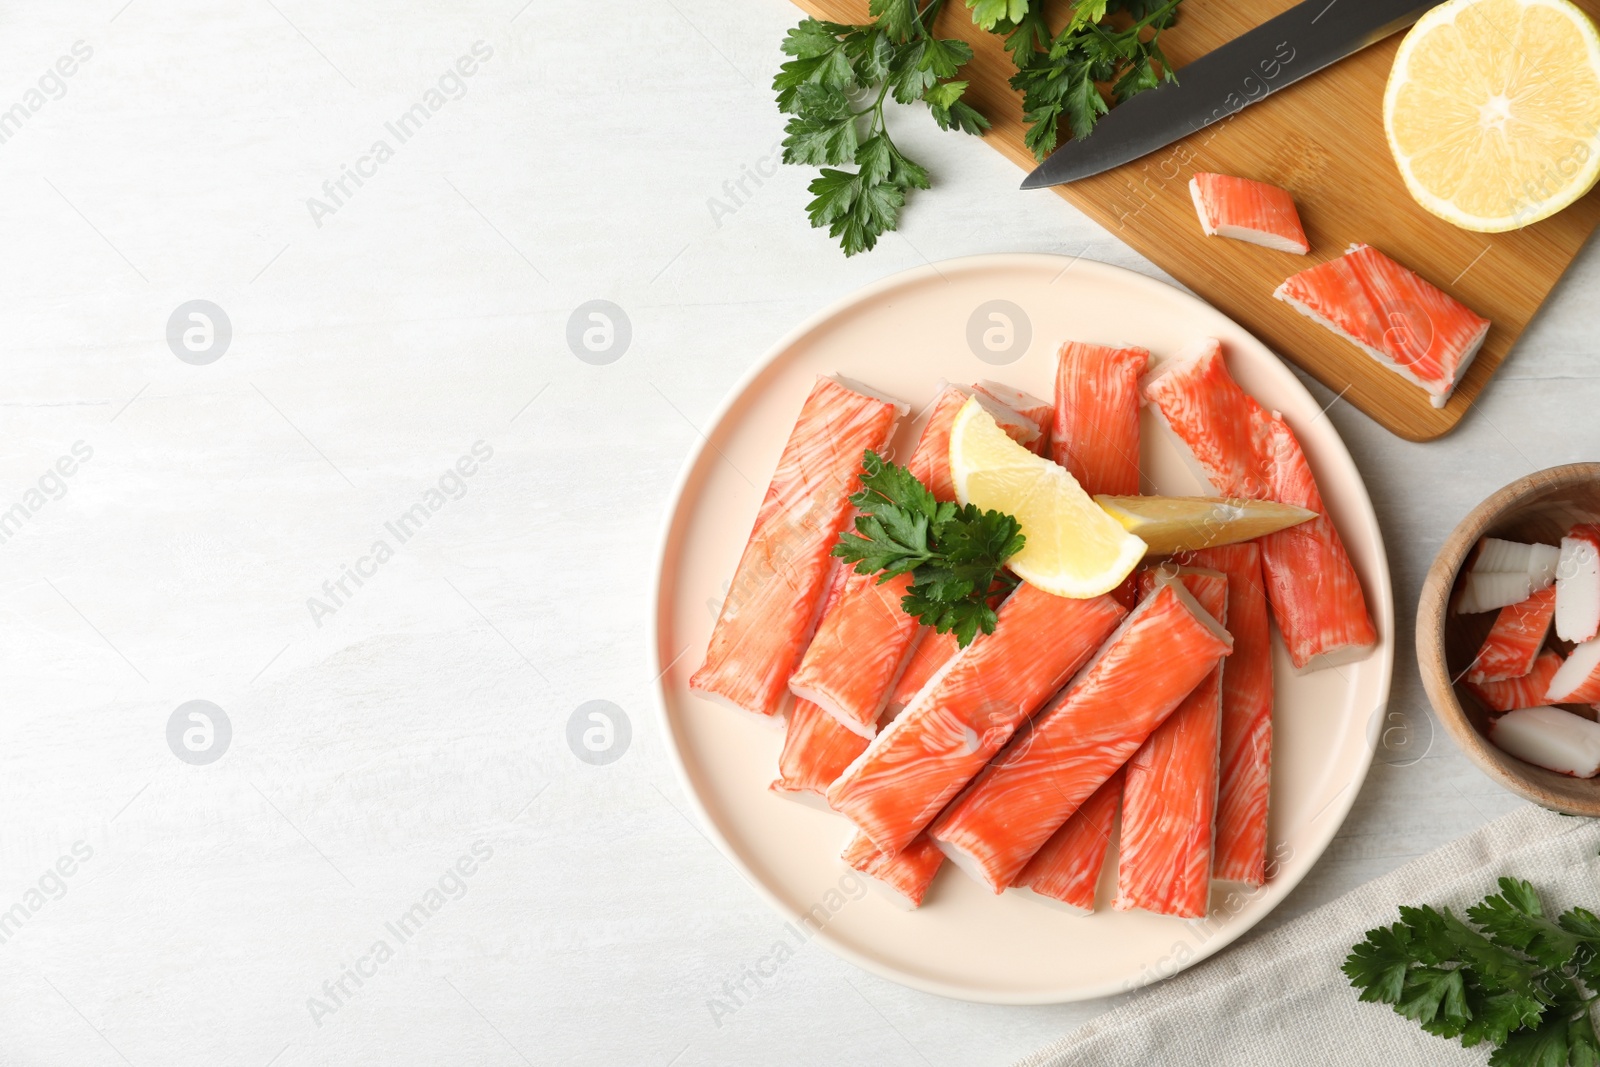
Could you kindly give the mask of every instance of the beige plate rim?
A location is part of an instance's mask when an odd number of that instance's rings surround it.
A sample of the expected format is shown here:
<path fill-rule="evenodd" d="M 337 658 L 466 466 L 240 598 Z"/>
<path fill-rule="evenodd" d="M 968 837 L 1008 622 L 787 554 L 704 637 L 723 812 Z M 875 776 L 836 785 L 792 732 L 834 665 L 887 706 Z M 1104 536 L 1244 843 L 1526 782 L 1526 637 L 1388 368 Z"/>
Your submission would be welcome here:
<path fill-rule="evenodd" d="M 936 279 L 948 281 L 945 272 L 1036 270 L 1058 276 L 1069 268 L 1128 289 L 1156 307 L 1164 303 L 1222 319 L 1235 330 L 1254 367 L 1274 378 L 1274 389 L 1315 411 L 1319 405 L 1286 365 L 1259 340 L 1210 305 L 1175 286 L 1120 267 L 1085 259 L 1042 253 L 998 253 L 955 258 L 892 274 L 834 301 L 790 330 L 742 375 L 718 407 L 678 473 L 659 529 L 647 640 L 655 677 L 651 687 L 657 722 L 664 735 L 674 774 L 706 835 L 758 894 L 792 925 L 802 916 L 759 876 L 729 839 L 698 791 L 685 760 L 681 727 L 675 720 L 667 676 L 674 666 L 673 653 L 663 641 L 671 610 L 665 596 L 675 529 L 684 523 L 685 493 L 724 421 L 766 371 L 809 334 L 838 317 L 909 285 Z M 1297 843 L 1291 866 L 1255 893 L 1236 918 L 1204 941 L 1172 971 L 1134 981 L 1051 984 L 1020 990 L 991 988 L 981 984 L 940 980 L 911 972 L 845 943 L 826 926 L 813 936 L 835 954 L 874 974 L 919 990 L 960 1000 L 1015 1005 L 1062 1003 L 1110 996 L 1167 977 L 1225 948 L 1269 913 L 1301 880 L 1322 855 L 1352 807 L 1376 750 L 1377 733 L 1369 726 L 1346 781 L 1318 815 L 1310 839 Z M 1393 590 L 1382 537 L 1366 486 L 1335 430 L 1323 448 L 1306 447 L 1315 467 L 1340 468 L 1341 524 L 1348 543 L 1365 540 L 1370 556 L 1364 577 L 1381 640 L 1369 660 L 1377 672 L 1379 712 L 1387 706 L 1394 659 Z"/>

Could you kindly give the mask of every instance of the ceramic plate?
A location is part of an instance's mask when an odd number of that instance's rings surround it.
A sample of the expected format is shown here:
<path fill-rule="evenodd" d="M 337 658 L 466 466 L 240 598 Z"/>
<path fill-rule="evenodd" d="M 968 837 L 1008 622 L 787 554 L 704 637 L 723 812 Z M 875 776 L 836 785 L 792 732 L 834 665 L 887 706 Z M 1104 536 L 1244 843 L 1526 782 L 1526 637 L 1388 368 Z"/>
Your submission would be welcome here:
<path fill-rule="evenodd" d="M 711 838 L 797 930 L 865 969 L 917 988 L 957 998 L 1000 1003 L 1048 1003 L 1111 995 L 1170 975 L 1226 946 L 1275 907 L 1315 863 L 1345 818 L 1369 766 L 1389 687 L 1393 655 L 1392 590 L 1380 532 L 1360 474 L 1320 406 L 1280 360 L 1241 327 L 1191 295 L 1142 275 L 1090 261 L 1031 254 L 972 257 L 899 274 L 866 288 L 803 324 L 776 345 L 734 390 L 682 473 L 664 530 L 657 582 L 653 640 L 661 714 L 681 780 Z M 690 694 L 686 682 L 702 659 L 716 613 L 790 428 L 817 374 L 839 374 L 906 401 L 913 411 L 895 441 L 896 454 L 908 456 L 939 381 L 997 380 L 1051 398 L 1056 349 L 1065 338 L 1148 346 L 1157 362 L 1204 334 L 1222 339 L 1232 373 L 1264 406 L 1281 411 L 1298 434 L 1366 591 L 1382 640 L 1366 660 L 1302 676 L 1294 675 L 1275 636 L 1276 698 L 1270 828 L 1273 878 L 1259 890 L 1216 882 L 1211 917 L 1197 922 L 1109 909 L 1116 861 L 1107 863 L 1096 915 L 1075 916 L 1010 893 L 996 896 L 946 863 L 920 909 L 909 913 L 862 886 L 837 858 L 850 830 L 844 818 L 769 791 L 781 745 L 781 728 Z M 1142 463 L 1147 492 L 1194 495 L 1210 492 L 1180 445 L 1145 414 Z"/>

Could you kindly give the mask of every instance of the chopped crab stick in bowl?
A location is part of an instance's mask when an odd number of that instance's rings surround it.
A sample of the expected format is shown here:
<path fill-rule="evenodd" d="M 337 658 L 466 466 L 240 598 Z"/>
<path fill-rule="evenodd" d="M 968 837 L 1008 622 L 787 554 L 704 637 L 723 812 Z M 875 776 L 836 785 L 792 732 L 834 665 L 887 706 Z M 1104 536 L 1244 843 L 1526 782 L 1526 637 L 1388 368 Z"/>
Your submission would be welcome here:
<path fill-rule="evenodd" d="M 779 759 L 779 777 L 770 785 L 773 791 L 782 794 L 806 794 L 824 798 L 829 786 L 867 746 L 869 740 L 848 729 L 811 701 L 796 700 L 789 713 L 784 742 Z"/>
<path fill-rule="evenodd" d="M 1005 743 L 1017 727 L 1024 722 L 1085 663 L 1127 613 L 1110 595 L 1081 600 L 1055 596 L 1024 583 L 1000 606 L 994 633 L 979 635 L 936 673 L 893 723 L 884 728 L 827 792 L 829 804 L 854 822 L 882 850 L 892 856 L 907 846 Z"/>
<path fill-rule="evenodd" d="M 1144 397 L 1195 458 L 1216 490 L 1225 496 L 1279 501 L 1318 513 L 1317 518 L 1263 537 L 1259 542 L 1268 599 L 1292 662 L 1299 672 L 1361 659 L 1377 643 L 1377 636 L 1358 577 L 1322 499 L 1300 445 L 1281 415 L 1267 412 L 1229 376 L 1219 342 L 1209 337 L 1189 346 L 1155 371 L 1143 386 Z"/>
<path fill-rule="evenodd" d="M 1461 593 L 1454 608 L 1458 614 L 1472 614 L 1494 611 L 1526 600 L 1533 591 L 1533 581 L 1526 572 L 1469 572 L 1463 581 Z"/>
<path fill-rule="evenodd" d="M 848 866 L 865 875 L 896 904 L 909 910 L 920 906 L 930 885 L 944 861 L 944 855 L 924 836 L 919 836 L 908 846 L 892 857 L 877 848 L 865 834 L 858 831 L 852 835 L 841 857 Z"/>
<path fill-rule="evenodd" d="M 1476 547 L 1455 608 L 1458 613 L 1469 614 L 1501 609 L 1527 600 L 1530 595 L 1548 588 L 1557 578 L 1561 550 L 1545 544 L 1528 544 L 1485 536 Z"/>
<path fill-rule="evenodd" d="M 935 822 L 928 835 L 964 871 L 998 893 L 1011 884 L 1034 854 L 1083 802 L 1112 776 L 1231 649 L 1231 637 L 1179 583 L 1166 582 L 1139 604 L 1090 662 L 998 759 L 987 761 L 963 794 Z"/>
<path fill-rule="evenodd" d="M 1468 683 L 1496 682 L 1523 677 L 1531 671 L 1548 634 L 1555 610 L 1556 589 L 1551 585 L 1520 602 L 1501 608 L 1490 631 L 1466 676 Z"/>
<path fill-rule="evenodd" d="M 829 553 L 852 514 L 848 496 L 854 490 L 864 450 L 885 450 L 906 407 L 900 403 L 864 393 L 831 378 L 820 377 L 811 390 L 786 443 L 723 602 L 702 666 L 690 677 L 689 688 L 697 694 L 770 718 L 783 710 L 789 698 L 788 681 L 815 629 L 835 562 Z"/>
<path fill-rule="evenodd" d="M 1576 714 L 1551 706 L 1537 706 L 1511 711 L 1497 717 L 1489 724 L 1488 735 L 1492 743 L 1516 758 L 1546 769 L 1580 778 L 1594 778 L 1600 771 L 1600 725 Z"/>
<path fill-rule="evenodd" d="M 1213 669 L 1148 737 L 1126 764 L 1115 909 L 1142 910 L 1188 918 L 1202 918 L 1208 913 L 1218 782 L 1220 730 L 1225 659 Z M 1227 626 L 1229 579 L 1216 571 L 1180 567 L 1176 577 L 1206 611 L 1222 625 Z M 1146 570 L 1141 576 L 1141 590 L 1153 589 L 1156 573 Z"/>
<path fill-rule="evenodd" d="M 1228 175 L 1200 172 L 1191 176 L 1189 188 L 1203 232 L 1208 235 L 1235 239 L 1277 250 L 1303 255 L 1310 249 L 1292 197 L 1286 190 L 1268 183 Z"/>
<path fill-rule="evenodd" d="M 1491 323 L 1380 251 L 1360 243 L 1351 245 L 1343 256 L 1297 273 L 1280 284 L 1273 295 L 1340 336 L 1404 378 L 1428 392 L 1432 406 L 1442 408 L 1479 351 Z"/>
<path fill-rule="evenodd" d="M 1091 914 L 1095 909 L 1097 891 L 1123 792 L 1124 777 L 1121 769 L 1084 801 L 1033 856 L 1012 883 L 1012 888 L 1022 894 L 1080 914 Z"/>
<path fill-rule="evenodd" d="M 1565 641 L 1584 642 L 1593 638 L 1600 629 L 1600 525 L 1587 524 L 1574 527 L 1562 540 L 1555 582 L 1557 591 L 1554 623 L 1557 636 Z"/>
<path fill-rule="evenodd" d="M 1543 702 L 1548 703 L 1592 703 L 1600 700 L 1600 637 L 1577 645 L 1551 678 Z"/>
<path fill-rule="evenodd" d="M 1495 681 L 1467 682 L 1467 686 L 1491 711 L 1502 712 L 1549 703 L 1548 693 L 1553 681 L 1564 661 L 1559 653 L 1547 650 L 1536 658 L 1527 674 L 1517 677 Z"/>
<path fill-rule="evenodd" d="M 1259 886 L 1266 880 L 1267 830 L 1272 754 L 1272 717 L 1274 698 L 1270 620 L 1257 544 L 1245 543 L 1180 554 L 1175 560 L 1183 565 L 1211 569 L 1228 575 L 1226 625 L 1235 643 L 1223 671 L 1219 774 L 1212 878 Z"/>

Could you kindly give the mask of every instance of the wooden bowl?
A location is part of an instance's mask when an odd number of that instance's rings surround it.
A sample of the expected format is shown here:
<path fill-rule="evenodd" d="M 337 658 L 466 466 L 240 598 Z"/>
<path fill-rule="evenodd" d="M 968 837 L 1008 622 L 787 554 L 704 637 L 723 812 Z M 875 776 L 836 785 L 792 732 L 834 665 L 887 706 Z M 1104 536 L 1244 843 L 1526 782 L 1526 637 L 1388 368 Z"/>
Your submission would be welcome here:
<path fill-rule="evenodd" d="M 1578 463 L 1543 470 L 1509 484 L 1475 507 L 1447 538 L 1426 576 L 1417 613 L 1416 641 L 1422 680 L 1434 710 L 1458 747 L 1484 772 L 1510 790 L 1546 808 L 1579 816 L 1600 817 L 1600 779 L 1578 779 L 1537 767 L 1506 754 L 1488 741 L 1485 731 L 1492 712 L 1458 679 L 1463 677 L 1493 623 L 1497 612 L 1460 615 L 1451 610 L 1462 565 L 1481 537 L 1488 535 L 1517 541 L 1555 544 L 1576 523 L 1600 521 L 1600 463 Z M 1564 706 L 1594 719 L 1595 713 L 1584 705 Z"/>

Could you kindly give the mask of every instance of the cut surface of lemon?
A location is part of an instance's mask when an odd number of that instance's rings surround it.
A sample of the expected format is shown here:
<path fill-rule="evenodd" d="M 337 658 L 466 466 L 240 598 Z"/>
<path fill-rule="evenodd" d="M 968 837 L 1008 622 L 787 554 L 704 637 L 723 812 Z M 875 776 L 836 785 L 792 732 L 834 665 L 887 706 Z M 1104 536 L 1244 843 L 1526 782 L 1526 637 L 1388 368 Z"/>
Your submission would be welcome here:
<path fill-rule="evenodd" d="M 1141 538 L 1151 554 L 1165 554 L 1238 543 L 1260 537 L 1314 519 L 1318 513 L 1300 507 L 1271 501 L 1207 497 L 1118 496 L 1101 495 L 1094 498 L 1123 528 Z"/>
<path fill-rule="evenodd" d="M 1064 597 L 1087 598 L 1116 589 L 1145 554 L 1146 543 L 1128 532 L 1087 494 L 1067 470 L 1015 443 L 976 400 L 968 400 L 953 422 L 950 439 L 950 467 L 958 501 L 1007 513 L 1019 520 L 1026 544 L 1006 565 L 1023 580 L 1047 592 Z"/>
<path fill-rule="evenodd" d="M 1464 229 L 1498 233 L 1523 227 L 1559 211 L 1587 192 L 1600 176 L 1600 38 L 1591 19 L 1568 0 L 1450 0 L 1423 15 L 1401 43 L 1384 95 L 1384 122 L 1390 148 L 1410 193 L 1423 208 Z"/>

